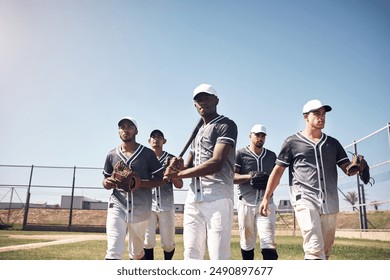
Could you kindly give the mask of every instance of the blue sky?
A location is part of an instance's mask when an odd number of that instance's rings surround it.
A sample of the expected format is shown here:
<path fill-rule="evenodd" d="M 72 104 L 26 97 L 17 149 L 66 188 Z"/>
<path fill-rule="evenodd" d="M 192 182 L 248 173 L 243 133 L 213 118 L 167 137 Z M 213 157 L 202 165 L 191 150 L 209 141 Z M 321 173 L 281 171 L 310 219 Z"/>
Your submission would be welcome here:
<path fill-rule="evenodd" d="M 2 130 L 0 141 L 0 164 L 79 166 L 102 167 L 108 151 L 118 145 L 117 122 L 123 116 L 130 115 L 137 119 L 139 127 L 138 141 L 146 145 L 150 131 L 156 128 L 163 130 L 167 139 L 166 150 L 175 154 L 179 153 L 198 118 L 192 99 L 192 89 L 202 82 L 213 84 L 221 98 L 218 112 L 233 119 L 239 127 L 238 148 L 248 144 L 248 132 L 253 124 L 262 122 L 268 129 L 266 147 L 278 153 L 284 139 L 304 127 L 301 111 L 304 103 L 310 99 L 320 99 L 334 108 L 327 116 L 327 124 L 324 132 L 337 138 L 344 146 L 386 125 L 390 120 L 389 108 L 390 98 L 390 2 L 381 0 L 295 1 L 170 0 L 123 1 L 81 0 L 0 0 L 0 123 Z M 385 151 L 389 160 L 389 146 L 383 145 Z M 352 114 L 354 121 L 347 119 Z"/>

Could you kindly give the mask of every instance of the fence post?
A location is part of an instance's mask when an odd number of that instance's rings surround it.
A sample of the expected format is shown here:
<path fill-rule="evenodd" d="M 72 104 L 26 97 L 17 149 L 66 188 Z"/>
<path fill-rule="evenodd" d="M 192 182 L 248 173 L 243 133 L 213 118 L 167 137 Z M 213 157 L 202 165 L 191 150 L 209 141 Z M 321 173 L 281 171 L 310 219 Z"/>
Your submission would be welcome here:
<path fill-rule="evenodd" d="M 22 229 L 25 229 L 25 227 L 27 223 L 29 209 L 29 205 L 31 193 L 30 192 L 32 180 L 34 165 L 32 165 L 31 168 L 29 182 L 27 193 L 26 200 L 25 210 L 24 213 L 23 224 Z"/>
<path fill-rule="evenodd" d="M 8 226 L 10 223 L 10 221 L 11 211 L 13 199 L 14 187 L 12 187 L 11 190 L 11 194 L 10 198 L 8 211 L 7 224 Z"/>
<path fill-rule="evenodd" d="M 390 122 L 388 122 L 387 126 L 388 130 L 386 131 L 388 131 L 388 135 L 389 147 L 390 149 Z"/>
<path fill-rule="evenodd" d="M 72 225 L 73 206 L 74 195 L 75 181 L 76 166 L 74 166 L 73 175 L 72 188 L 71 201 L 70 208 L 70 212 L 68 228 L 69 228 L 69 230 Z"/>
<path fill-rule="evenodd" d="M 367 222 L 367 217 L 365 201 L 364 185 L 360 183 L 359 177 L 360 176 L 356 175 L 357 181 L 358 194 L 359 206 L 360 227 L 361 230 L 366 229 L 368 229 Z M 354 153 L 357 154 L 357 145 L 355 140 L 354 143 Z"/>

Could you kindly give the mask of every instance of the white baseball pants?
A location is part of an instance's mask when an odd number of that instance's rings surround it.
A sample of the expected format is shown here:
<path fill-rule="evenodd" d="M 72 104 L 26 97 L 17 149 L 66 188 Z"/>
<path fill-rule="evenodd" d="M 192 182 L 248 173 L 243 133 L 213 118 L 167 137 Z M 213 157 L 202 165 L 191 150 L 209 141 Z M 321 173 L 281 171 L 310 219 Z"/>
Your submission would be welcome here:
<path fill-rule="evenodd" d="M 330 254 L 335 240 L 336 222 L 337 214 L 319 214 L 317 210 L 307 208 L 301 205 L 297 205 L 295 208 L 295 213 L 303 238 L 303 247 L 305 254 L 305 259 L 329 259 Z"/>
<path fill-rule="evenodd" d="M 276 205 L 273 203 L 269 204 L 269 212 L 267 217 L 262 216 L 260 215 L 258 206 L 250 206 L 246 205 L 239 200 L 237 206 L 238 216 L 238 220 L 240 236 L 240 245 L 243 250 L 247 251 L 255 249 L 256 244 L 257 234 L 259 236 L 261 249 L 275 249 L 275 234 L 276 212 Z"/>
<path fill-rule="evenodd" d="M 225 260 L 230 259 L 230 249 L 231 233 L 233 221 L 233 203 L 232 199 L 221 199 L 211 202 L 186 202 L 184 212 L 184 219 L 183 224 L 184 230 L 183 234 L 184 244 L 184 259 L 189 260 L 196 259 L 200 260 L 204 259 L 206 248 L 208 248 L 209 258 L 212 260 Z"/>
<path fill-rule="evenodd" d="M 128 242 L 129 258 L 136 260 L 144 258 L 143 242 L 145 235 L 148 220 L 136 223 L 126 223 L 126 212 L 117 206 L 115 204 L 112 208 L 108 208 L 106 225 L 107 239 L 107 249 L 105 259 L 122 259 L 122 255 L 125 248 L 126 234 L 128 234 Z"/>
<path fill-rule="evenodd" d="M 167 252 L 171 252 L 175 247 L 175 209 L 168 211 L 164 211 L 158 212 L 152 211 L 151 217 L 148 221 L 144 242 L 144 248 L 149 249 L 153 249 L 156 245 L 156 230 L 158 225 L 161 241 L 161 246 L 163 250 Z"/>

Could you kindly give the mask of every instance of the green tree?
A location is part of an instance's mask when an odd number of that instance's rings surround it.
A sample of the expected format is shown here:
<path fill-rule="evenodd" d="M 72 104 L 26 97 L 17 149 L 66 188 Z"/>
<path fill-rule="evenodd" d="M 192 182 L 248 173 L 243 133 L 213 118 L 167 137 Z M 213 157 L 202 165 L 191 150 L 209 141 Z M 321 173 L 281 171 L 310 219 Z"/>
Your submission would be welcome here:
<path fill-rule="evenodd" d="M 352 210 L 354 210 L 357 208 L 354 206 L 358 200 L 358 196 L 356 191 L 353 192 L 348 192 L 344 200 L 348 202 L 352 205 Z"/>

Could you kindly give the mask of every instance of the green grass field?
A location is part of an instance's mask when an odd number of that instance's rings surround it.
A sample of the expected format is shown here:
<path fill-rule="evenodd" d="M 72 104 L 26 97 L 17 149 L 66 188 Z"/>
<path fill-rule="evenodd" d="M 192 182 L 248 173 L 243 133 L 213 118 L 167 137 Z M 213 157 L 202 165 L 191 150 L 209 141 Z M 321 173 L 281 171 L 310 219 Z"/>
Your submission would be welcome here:
<path fill-rule="evenodd" d="M 106 247 L 105 234 L 102 234 L 103 238 L 102 240 L 85 241 L 81 242 L 57 245 L 53 245 L 34 249 L 0 252 L 0 260 L 100 260 L 104 259 L 105 251 Z M 335 243 L 331 257 L 332 260 L 390 260 L 390 242 L 373 240 L 358 239 L 336 238 Z M 80 234 L 80 233 L 46 232 L 32 232 L 9 230 L 0 230 L 0 248 L 8 246 L 40 242 L 51 241 L 49 238 L 45 240 L 39 239 L 34 239 L 34 235 L 42 234 L 47 235 L 63 234 L 70 235 Z M 280 260 L 303 260 L 302 241 L 302 237 L 282 236 L 276 236 L 277 247 Z M 236 260 L 241 260 L 239 236 L 233 235 L 231 245 L 231 259 Z M 174 260 L 183 260 L 183 246 L 182 235 L 176 235 L 176 252 L 174 256 Z M 164 258 L 158 242 L 155 251 L 155 259 L 160 259 Z M 262 259 L 258 245 L 255 251 L 255 259 Z M 14 238 L 13 235 L 29 235 L 29 238 Z M 122 259 L 129 259 L 125 251 Z"/>

